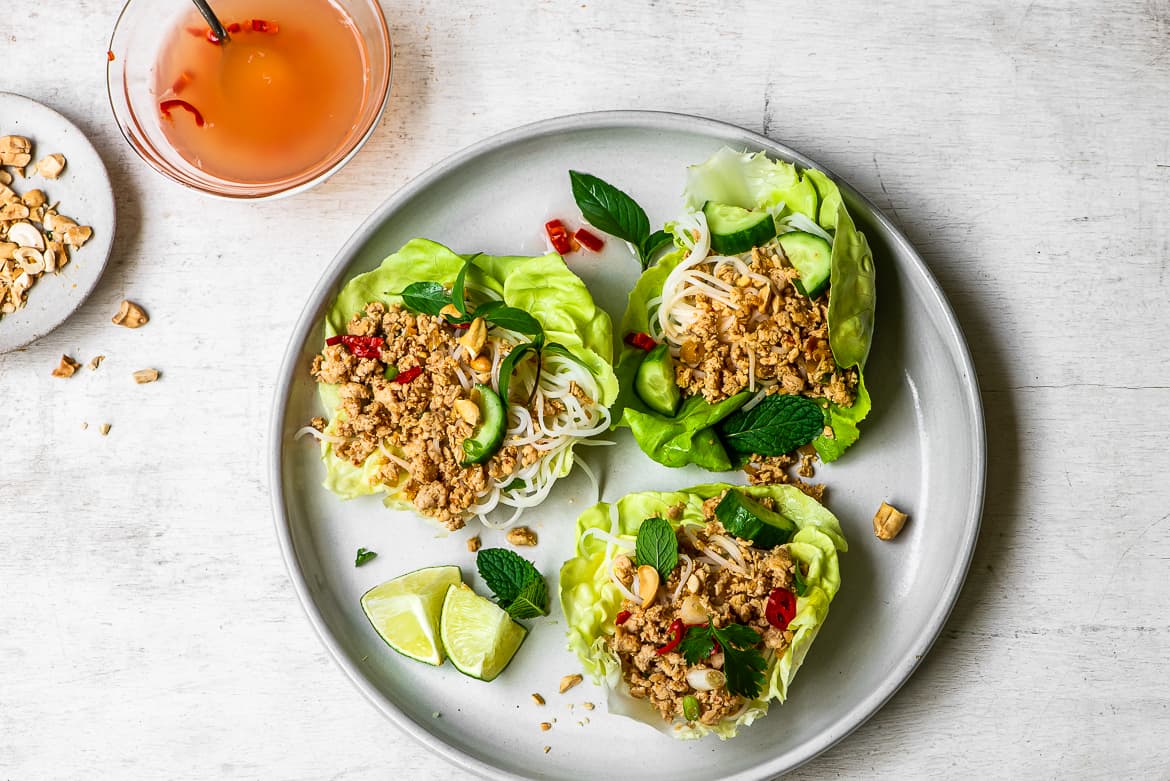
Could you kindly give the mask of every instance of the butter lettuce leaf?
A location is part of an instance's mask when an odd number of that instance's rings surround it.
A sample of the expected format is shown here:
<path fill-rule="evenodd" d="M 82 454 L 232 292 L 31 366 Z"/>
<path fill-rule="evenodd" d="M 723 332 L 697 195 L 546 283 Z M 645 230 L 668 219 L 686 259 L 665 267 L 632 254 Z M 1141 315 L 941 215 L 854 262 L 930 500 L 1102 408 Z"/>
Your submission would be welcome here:
<path fill-rule="evenodd" d="M 837 363 L 844 368 L 857 367 L 860 393 L 851 408 L 828 404 L 827 423 L 834 428 L 834 438 L 820 437 L 814 442 L 823 461 L 833 461 L 859 438 L 858 424 L 870 411 L 870 398 L 861 375 L 872 341 L 876 303 L 875 272 L 872 254 L 865 236 L 858 230 L 846 208 L 838 186 L 823 172 L 813 169 L 801 170 L 787 162 L 769 159 L 765 153 L 743 153 L 724 147 L 702 164 L 689 167 L 684 199 L 687 209 L 698 212 L 708 200 L 749 209 L 766 209 L 778 220 L 799 213 L 833 235 L 830 278 L 828 323 L 830 347 Z M 738 407 L 713 410 L 713 405 L 688 399 L 673 420 L 656 414 L 639 401 L 633 389 L 633 380 L 643 352 L 627 346 L 620 353 L 617 370 L 621 388 L 614 415 L 618 425 L 629 426 L 643 451 L 653 459 L 672 467 L 692 463 L 714 470 L 733 469 L 733 462 L 720 457 L 721 445 L 712 427 Z M 666 278 L 686 254 L 681 248 L 644 273 L 631 291 L 620 334 L 649 331 L 650 302 L 660 295 Z M 697 444 L 688 454 L 674 445 L 687 443 L 679 434 L 684 434 Z"/>
<path fill-rule="evenodd" d="M 600 503 L 584 512 L 577 521 L 575 556 L 564 563 L 560 576 L 560 599 L 566 619 L 568 646 L 578 656 L 587 675 L 606 689 L 609 711 L 636 719 L 678 739 L 696 739 L 712 732 L 724 740 L 735 736 L 739 728 L 766 714 L 770 700 L 785 701 L 789 687 L 828 613 L 828 607 L 842 584 L 837 554 L 848 549 L 838 521 L 826 508 L 791 485 L 735 487 L 754 497 L 775 499 L 776 511 L 791 519 L 799 529 L 786 547 L 807 569 L 805 596 L 797 597 L 796 616 L 790 624 L 795 637 L 784 653 L 773 658 L 767 667 L 764 691 L 738 717 L 710 726 L 681 721 L 667 722 L 645 701 L 632 697 L 623 681 L 618 657 L 609 650 L 605 639 L 614 633 L 614 623 L 623 599 L 609 576 L 609 565 L 622 549 L 585 531 L 596 528 L 629 543 L 631 551 L 640 525 L 648 517 L 668 517 L 670 509 L 682 505 L 682 512 L 671 523 L 676 529 L 682 524 L 703 524 L 702 502 L 732 487 L 725 484 L 709 484 L 672 492 L 644 492 L 627 495 L 614 504 Z"/>
<path fill-rule="evenodd" d="M 467 270 L 466 283 L 469 290 L 489 291 L 508 305 L 527 311 L 541 323 L 547 341 L 562 344 L 591 371 L 600 384 L 602 405 L 611 406 L 618 394 L 618 382 L 612 366 L 613 339 L 611 321 L 607 313 L 595 305 L 587 288 L 556 253 L 537 257 L 476 255 Z M 433 281 L 450 288 L 468 259 L 429 239 L 415 238 L 384 260 L 378 268 L 353 278 L 342 287 L 325 316 L 324 337 L 344 332 L 346 323 L 370 302 L 401 303 L 401 292 L 411 283 Z M 322 457 L 326 466 L 325 486 L 344 499 L 385 491 L 387 506 L 408 508 L 412 506 L 396 494 L 400 485 L 388 485 L 375 480 L 384 456 L 375 451 L 359 468 L 336 456 L 328 442 L 322 442 Z M 339 413 L 337 388 L 322 383 L 319 387 L 320 399 L 332 418 L 325 433 L 332 433 Z M 572 467 L 569 460 L 564 473 Z"/>

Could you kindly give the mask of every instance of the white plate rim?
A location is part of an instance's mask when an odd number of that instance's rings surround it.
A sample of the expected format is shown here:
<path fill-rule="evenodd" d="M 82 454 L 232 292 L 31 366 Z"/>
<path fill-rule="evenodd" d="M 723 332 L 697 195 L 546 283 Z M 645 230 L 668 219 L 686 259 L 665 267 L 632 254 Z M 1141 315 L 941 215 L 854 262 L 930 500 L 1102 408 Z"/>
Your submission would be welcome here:
<path fill-rule="evenodd" d="M 97 163 L 96 170 L 92 171 L 96 182 L 101 185 L 89 194 L 93 198 L 103 200 L 109 209 L 110 227 L 100 239 L 96 236 L 86 247 L 91 251 L 83 259 L 87 267 L 93 269 L 87 285 L 79 288 L 78 293 L 69 299 L 70 305 L 49 316 L 44 324 L 35 327 L 26 334 L 15 337 L 18 340 L 7 346 L 0 345 L 0 354 L 15 351 L 26 347 L 51 333 L 67 321 L 86 301 L 100 282 L 111 256 L 117 227 L 117 214 L 115 198 L 105 163 L 90 139 L 77 125 L 55 109 L 39 101 L 19 93 L 0 90 L 0 101 L 8 100 L 18 103 L 24 102 L 52 116 L 56 122 L 76 134 L 77 143 L 86 147 Z M 33 296 L 36 285 L 28 293 Z"/>
<path fill-rule="evenodd" d="M 910 678 L 938 638 L 961 593 L 978 540 L 986 487 L 986 439 L 984 415 L 977 377 L 969 348 L 948 299 L 912 244 L 878 207 L 833 171 L 792 148 L 754 132 L 720 120 L 672 112 L 635 110 L 614 110 L 570 114 L 529 123 L 483 139 L 438 162 L 388 197 L 354 232 L 337 252 L 308 298 L 289 339 L 276 382 L 269 429 L 269 477 L 274 523 L 286 569 L 305 615 L 334 660 L 354 686 L 399 729 L 456 767 L 493 779 L 523 779 L 449 745 L 411 720 L 352 664 L 327 625 L 310 592 L 298 562 L 284 496 L 282 430 L 301 345 L 317 323 L 315 317 L 321 298 L 337 286 L 356 253 L 383 223 L 434 182 L 476 158 L 508 146 L 568 131 L 630 128 L 700 133 L 729 144 L 751 145 L 788 160 L 824 171 L 837 183 L 849 201 L 864 204 L 888 241 L 912 262 L 904 270 L 916 275 L 945 318 L 946 336 L 958 349 L 953 356 L 966 379 L 964 389 L 971 420 L 975 491 L 962 527 L 962 561 L 951 571 L 943 591 L 916 642 L 876 689 L 846 712 L 834 724 L 801 746 L 795 759 L 783 755 L 761 763 L 754 770 L 723 777 L 728 781 L 770 778 L 794 770 L 840 742 L 880 710 Z"/>

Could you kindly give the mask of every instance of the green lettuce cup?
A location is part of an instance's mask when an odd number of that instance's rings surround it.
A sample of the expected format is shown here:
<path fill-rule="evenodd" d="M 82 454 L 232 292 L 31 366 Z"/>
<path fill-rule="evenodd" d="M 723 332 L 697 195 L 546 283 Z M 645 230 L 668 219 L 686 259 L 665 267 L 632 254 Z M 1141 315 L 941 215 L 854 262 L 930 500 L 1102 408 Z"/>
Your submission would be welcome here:
<path fill-rule="evenodd" d="M 541 502 L 555 480 L 568 474 L 575 462 L 574 447 L 586 437 L 607 428 L 618 387 L 612 367 L 612 328 L 609 316 L 595 305 L 587 288 L 555 252 L 540 257 L 461 255 L 429 239 L 415 238 L 384 260 L 378 268 L 351 279 L 340 291 L 325 316 L 323 358 L 350 362 L 347 377 L 337 382 L 339 372 L 317 372 L 320 397 L 329 419 L 319 434 L 326 487 L 343 499 L 383 493 L 385 506 L 425 513 L 415 492 L 447 490 L 443 483 L 473 478 L 469 491 L 481 491 L 462 517 L 441 518 L 450 530 L 476 514 L 485 522 L 497 507 L 513 507 L 512 518 L 488 525 L 508 525 L 525 509 Z M 423 489 L 412 475 L 409 449 L 390 432 L 365 458 L 343 457 L 347 439 L 339 435 L 355 406 L 343 389 L 359 376 L 372 396 L 389 404 L 414 403 L 418 415 L 436 414 L 436 421 L 454 420 L 456 412 L 466 412 L 473 437 L 441 443 L 442 455 L 459 460 L 457 464 L 441 463 L 439 471 Z M 437 366 L 458 379 L 445 394 L 436 389 L 434 398 L 412 397 L 410 389 L 431 383 Z M 383 321 L 406 339 L 428 330 L 434 350 L 395 351 L 396 334 L 379 330 Z M 472 440 L 486 424 L 486 416 L 502 408 L 498 442 L 486 437 L 486 451 L 473 453 Z M 469 347 L 465 355 L 460 345 L 482 325 L 485 334 L 475 356 L 491 368 L 475 369 Z M 367 364 L 350 355 L 346 345 L 361 353 L 362 334 L 372 328 L 381 347 L 368 353 Z M 452 302 L 452 291 L 459 290 L 467 314 L 440 313 L 436 301 Z M 528 408 L 543 400 L 542 412 L 555 408 L 547 420 Z M 509 363 L 508 353 L 519 345 L 524 356 Z M 510 379 L 511 392 L 500 384 L 502 373 Z M 408 418 L 412 410 L 407 409 L 391 422 Z M 476 399 L 480 406 L 468 412 L 466 405 Z M 493 396 L 497 406 L 483 404 Z"/>
<path fill-rule="evenodd" d="M 709 484 L 672 492 L 644 492 L 627 495 L 614 504 L 600 503 L 583 513 L 577 521 L 575 555 L 561 566 L 560 599 L 568 627 L 568 646 L 579 658 L 586 674 L 605 689 L 609 711 L 642 722 L 678 739 L 696 739 L 712 733 L 725 740 L 766 714 L 771 701 L 783 702 L 796 673 L 808 652 L 842 583 L 837 554 L 848 549 L 838 521 L 827 509 L 792 485 L 740 486 Z M 735 679 L 729 654 L 719 670 L 708 670 L 714 655 L 692 663 L 676 652 L 688 652 L 687 645 L 702 640 L 703 621 L 692 616 L 695 604 L 706 605 L 715 626 L 727 631 L 731 619 L 713 617 L 737 604 L 738 616 L 756 615 L 750 627 L 760 634 L 758 689 L 729 703 L 708 679 L 725 677 L 723 694 L 730 694 Z M 679 559 L 670 566 L 646 611 L 637 603 L 646 595 L 629 593 L 634 582 L 622 574 L 643 560 L 651 542 L 638 533 L 650 519 L 659 526 L 667 522 L 679 541 Z M 784 543 L 760 550 L 739 538 L 731 552 L 722 526 L 707 525 L 714 515 L 723 518 L 729 495 L 786 527 Z M 736 588 L 774 575 L 776 559 L 789 564 L 791 578 L 768 597 L 768 611 L 776 595 L 789 601 L 784 629 L 759 619 L 753 598 L 736 596 Z M 660 698 L 640 688 L 647 671 L 674 673 L 680 665 L 686 666 L 684 683 Z M 626 628 L 640 623 L 643 636 L 659 639 L 633 652 Z M 687 696 L 724 704 L 723 711 L 687 712 L 699 702 L 686 702 Z M 734 567 L 739 560 L 755 570 L 742 577 L 723 568 Z M 686 621 L 673 639 L 662 627 L 676 619 Z M 710 555 L 701 553 L 687 540 L 697 540 Z M 672 707 L 670 697 L 681 697 L 681 706 Z M 722 586 L 711 578 L 730 577 Z"/>
<path fill-rule="evenodd" d="M 692 255 L 700 252 L 708 258 L 750 254 L 753 263 L 760 248 L 808 267 L 799 269 L 802 277 L 822 269 L 823 279 L 812 299 L 827 295 L 824 317 L 832 368 L 848 380 L 847 395 L 778 388 L 767 393 L 807 395 L 821 408 L 822 432 L 807 438 L 825 463 L 835 460 L 859 438 L 859 423 L 869 414 L 871 403 L 862 372 L 872 341 L 876 303 L 874 262 L 866 238 L 857 228 L 842 199 L 838 186 L 823 172 L 769 159 L 764 153 L 739 153 L 725 147 L 705 162 L 689 169 L 685 197 L 688 214 L 666 227 L 675 237 L 676 248 L 643 273 L 630 293 L 620 330 L 623 342 L 616 369 L 621 388 L 614 410 L 617 425 L 628 427 L 644 452 L 655 461 L 673 467 L 695 464 L 711 471 L 729 471 L 742 465 L 751 455 L 776 455 L 780 453 L 755 453 L 729 446 L 723 431 L 730 417 L 736 426 L 766 392 L 745 382 L 736 393 L 719 393 L 717 398 L 683 389 L 681 401 L 673 410 L 638 392 L 648 353 L 637 345 L 642 334 L 649 337 L 642 347 L 666 341 L 676 363 L 686 355 L 678 334 L 667 334 L 663 324 L 680 299 L 669 295 L 675 280 L 693 264 Z M 726 293 L 714 279 L 711 285 L 697 285 L 719 296 Z M 722 236 L 725 253 L 714 250 Z"/>

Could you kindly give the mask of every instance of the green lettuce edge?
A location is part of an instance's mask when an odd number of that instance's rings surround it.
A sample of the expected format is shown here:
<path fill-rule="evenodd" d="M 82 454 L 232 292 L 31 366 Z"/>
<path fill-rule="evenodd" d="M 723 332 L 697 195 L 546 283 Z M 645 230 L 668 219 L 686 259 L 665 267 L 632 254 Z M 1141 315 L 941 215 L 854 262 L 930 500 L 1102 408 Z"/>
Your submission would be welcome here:
<path fill-rule="evenodd" d="M 568 647 L 580 660 L 586 674 L 607 690 L 611 712 L 633 718 L 680 739 L 696 739 L 712 733 L 724 740 L 735 736 L 739 728 L 766 714 L 770 700 L 784 701 L 793 679 L 827 616 L 829 605 L 842 584 L 837 553 L 849 549 L 837 518 L 818 502 L 791 485 L 746 486 L 712 483 L 672 492 L 642 492 L 627 495 L 613 504 L 601 502 L 585 511 L 577 520 L 574 557 L 566 561 L 560 571 L 560 599 L 567 626 Z M 787 546 L 791 554 L 808 566 L 807 595 L 797 598 L 797 612 L 790 626 L 794 628 L 794 639 L 783 655 L 775 657 L 766 669 L 766 690 L 738 717 L 712 726 L 665 722 L 649 705 L 621 691 L 620 661 L 605 646 L 605 638 L 614 632 L 614 622 L 623 597 L 610 580 L 606 566 L 617 551 L 595 536 L 581 539 L 586 529 L 597 528 L 633 541 L 641 523 L 648 517 L 667 517 L 670 508 L 683 504 L 682 516 L 670 522 L 676 527 L 686 522 L 702 523 L 702 502 L 734 487 L 755 497 L 769 497 L 776 501 L 776 510 L 793 520 L 799 529 Z"/>
<path fill-rule="evenodd" d="M 525 310 L 543 325 L 547 341 L 561 343 L 586 364 L 600 384 L 603 405 L 610 406 L 617 397 L 619 386 L 612 364 L 613 337 L 610 316 L 595 304 L 583 281 L 574 274 L 557 253 L 550 253 L 541 257 L 476 255 L 467 275 L 467 287 L 491 290 L 511 306 Z M 400 292 L 413 282 L 434 281 L 450 288 L 467 258 L 430 239 L 414 238 L 384 260 L 378 268 L 354 277 L 341 288 L 325 316 L 324 338 L 343 332 L 350 317 L 371 302 L 402 303 Z M 336 456 L 330 443 L 323 441 L 321 456 L 327 470 L 323 485 L 344 500 L 382 492 L 386 506 L 397 509 L 412 509 L 412 504 L 395 493 L 405 481 L 405 475 L 393 486 L 373 481 L 382 458 L 376 451 L 358 467 Z M 334 433 L 338 420 L 338 388 L 319 383 L 319 396 L 331 417 L 325 433 Z M 561 477 L 573 466 L 569 459 Z"/>

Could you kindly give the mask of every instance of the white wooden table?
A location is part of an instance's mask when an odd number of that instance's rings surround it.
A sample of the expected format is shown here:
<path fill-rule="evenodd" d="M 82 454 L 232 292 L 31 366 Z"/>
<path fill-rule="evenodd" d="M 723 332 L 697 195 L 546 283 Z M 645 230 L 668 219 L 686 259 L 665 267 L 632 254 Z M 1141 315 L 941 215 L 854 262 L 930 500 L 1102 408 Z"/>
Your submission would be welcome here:
<path fill-rule="evenodd" d="M 914 241 L 949 295 L 972 347 L 987 411 L 990 460 L 984 529 L 964 593 L 943 635 L 910 683 L 867 726 L 796 773 L 797 777 L 1170 777 L 1170 305 L 1170 2 L 988 2 L 745 2 L 731 10 L 716 2 L 599 0 L 587 2 L 385 1 L 396 49 L 393 96 L 381 128 L 349 167 L 323 186 L 290 200 L 244 206 L 203 199 L 157 176 L 132 154 L 112 123 L 103 85 L 106 43 L 119 0 L 4 0 L 0 46 L 0 87 L 47 102 L 85 129 L 104 156 L 118 192 L 119 231 L 112 265 L 93 297 L 63 328 L 23 351 L 0 357 L 0 778 L 451 778 L 453 769 L 400 735 L 350 687 L 314 637 L 289 585 L 273 534 L 265 469 L 266 429 L 276 367 L 292 323 L 326 261 L 375 204 L 432 163 L 487 134 L 552 115 L 604 108 L 652 108 L 709 115 L 764 132 L 828 164 L 887 210 Z M 142 302 L 153 320 L 137 332 L 108 324 L 123 296 Z M 64 380 L 49 377 L 60 355 L 108 357 L 101 369 Z M 148 366 L 162 370 L 160 382 L 136 387 L 129 373 Z"/>

